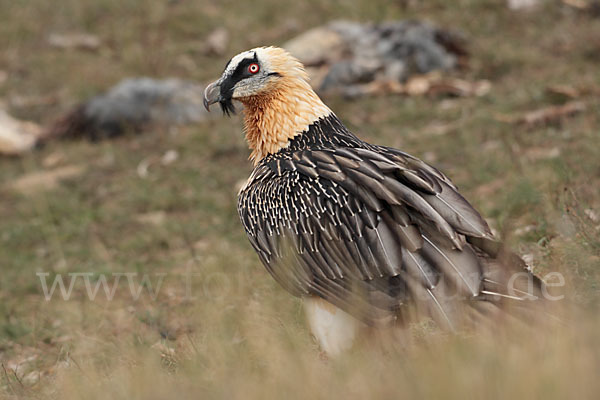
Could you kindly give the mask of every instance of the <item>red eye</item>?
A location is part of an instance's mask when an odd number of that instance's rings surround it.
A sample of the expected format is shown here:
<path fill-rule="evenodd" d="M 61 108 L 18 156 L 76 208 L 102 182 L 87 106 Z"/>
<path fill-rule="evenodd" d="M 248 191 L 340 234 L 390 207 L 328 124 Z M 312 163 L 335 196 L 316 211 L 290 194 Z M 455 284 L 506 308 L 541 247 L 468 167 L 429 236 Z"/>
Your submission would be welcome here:
<path fill-rule="evenodd" d="M 253 63 L 249 65 L 248 70 L 251 74 L 256 74 L 259 70 L 259 65 L 255 63 Z"/>

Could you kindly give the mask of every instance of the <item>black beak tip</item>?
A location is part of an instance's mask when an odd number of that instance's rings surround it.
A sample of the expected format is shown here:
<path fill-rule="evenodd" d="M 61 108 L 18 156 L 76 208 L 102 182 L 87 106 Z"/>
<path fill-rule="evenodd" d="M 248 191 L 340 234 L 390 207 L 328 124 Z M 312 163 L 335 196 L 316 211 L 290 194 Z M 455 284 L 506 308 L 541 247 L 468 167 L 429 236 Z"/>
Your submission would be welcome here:
<path fill-rule="evenodd" d="M 209 101 L 205 98 L 203 100 L 203 104 L 205 108 L 209 113 L 210 111 L 210 105 Z"/>

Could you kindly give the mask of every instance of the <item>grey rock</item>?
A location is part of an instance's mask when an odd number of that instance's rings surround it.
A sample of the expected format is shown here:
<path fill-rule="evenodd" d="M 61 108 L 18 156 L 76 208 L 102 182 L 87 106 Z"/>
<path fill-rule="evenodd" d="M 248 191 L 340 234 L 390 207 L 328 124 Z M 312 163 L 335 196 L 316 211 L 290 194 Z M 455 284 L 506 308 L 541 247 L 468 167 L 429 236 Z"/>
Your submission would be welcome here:
<path fill-rule="evenodd" d="M 149 126 L 157 125 L 162 126 L 182 125 L 202 122 L 208 118 L 208 114 L 202 104 L 204 87 L 194 82 L 177 79 L 169 79 L 161 80 L 149 78 L 133 78 L 123 80 L 104 94 L 99 95 L 78 106 L 57 121 L 51 129 L 49 136 L 89 136 L 92 140 L 120 135 L 128 130 L 139 131 Z"/>
<path fill-rule="evenodd" d="M 330 68 L 317 89 L 322 90 L 346 90 L 348 85 L 364 83 L 381 80 L 406 81 L 412 74 L 423 74 L 437 70 L 444 71 L 454 69 L 457 65 L 459 56 L 465 55 L 464 42 L 458 34 L 440 29 L 429 22 L 415 21 L 393 21 L 376 24 L 372 23 L 363 24 L 349 21 L 335 21 L 323 26 L 315 28 L 296 38 L 283 46 L 307 65 L 325 64 Z"/>

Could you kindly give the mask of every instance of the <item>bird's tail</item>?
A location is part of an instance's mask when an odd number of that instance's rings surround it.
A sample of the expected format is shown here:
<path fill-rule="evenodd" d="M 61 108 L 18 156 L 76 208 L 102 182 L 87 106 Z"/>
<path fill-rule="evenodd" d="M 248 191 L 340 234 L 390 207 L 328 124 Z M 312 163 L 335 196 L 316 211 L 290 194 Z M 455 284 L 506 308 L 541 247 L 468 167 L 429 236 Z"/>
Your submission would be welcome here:
<path fill-rule="evenodd" d="M 478 330 L 483 326 L 487 326 L 491 329 L 496 329 L 505 322 L 530 323 L 535 321 L 556 320 L 549 311 L 550 307 L 548 292 L 545 283 L 536 275 L 531 270 L 519 256 L 504 249 L 500 243 L 487 239 L 470 237 L 462 252 L 439 247 L 455 268 L 446 270 L 443 279 L 439 279 L 436 285 L 431 287 L 422 284 L 408 273 L 401 275 L 401 283 L 412 301 L 406 302 L 410 307 L 402 307 L 400 311 L 400 322 L 422 321 L 424 317 L 435 321 L 436 325 L 445 330 L 458 331 L 473 328 Z M 460 290 L 458 285 L 452 283 L 452 273 L 460 277 L 460 283 L 468 282 L 474 290 L 468 293 Z M 466 256 L 461 265 L 457 259 L 453 258 L 457 253 Z M 421 265 L 425 267 L 427 259 L 419 259 Z M 465 268 L 466 264 L 477 265 L 477 268 Z M 442 263 L 437 266 L 443 271 Z"/>
<path fill-rule="evenodd" d="M 482 270 L 481 293 L 478 300 L 472 307 L 475 313 L 480 313 L 481 317 L 497 326 L 498 320 L 510 321 L 520 324 L 534 325 L 538 323 L 552 323 L 560 321 L 552 310 L 552 299 L 556 298 L 549 291 L 545 282 L 533 272 L 531 268 L 516 254 L 504 248 L 500 243 L 485 239 L 470 238 L 469 240 L 478 253 Z"/>

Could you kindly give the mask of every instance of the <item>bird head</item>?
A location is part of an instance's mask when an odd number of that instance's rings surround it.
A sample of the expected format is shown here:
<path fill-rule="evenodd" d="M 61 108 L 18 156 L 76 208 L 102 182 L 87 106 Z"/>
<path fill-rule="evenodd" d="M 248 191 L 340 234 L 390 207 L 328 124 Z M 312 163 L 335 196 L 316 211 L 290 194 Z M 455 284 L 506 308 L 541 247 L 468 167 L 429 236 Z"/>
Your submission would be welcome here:
<path fill-rule="evenodd" d="M 235 111 L 232 100 L 238 100 L 245 104 L 259 98 L 269 97 L 279 90 L 295 82 L 308 82 L 308 77 L 301 63 L 283 49 L 275 47 L 259 47 L 241 53 L 235 56 L 228 62 L 222 75 L 218 80 L 207 86 L 204 93 L 204 106 L 209 110 L 210 105 L 219 102 L 224 113 L 228 114 Z"/>
<path fill-rule="evenodd" d="M 330 109 L 324 104 L 310 86 L 308 76 L 302 64 L 285 50 L 277 47 L 260 47 L 236 55 L 228 62 L 222 75 L 218 80 L 207 86 L 204 93 L 204 104 L 207 109 L 214 103 L 219 103 L 224 113 L 229 114 L 235 111 L 233 100 L 240 101 L 244 106 L 244 119 L 245 135 L 252 153 L 250 158 L 256 163 L 269 154 L 274 153 L 287 146 L 290 141 L 307 130 L 311 124 L 332 113 Z"/>

